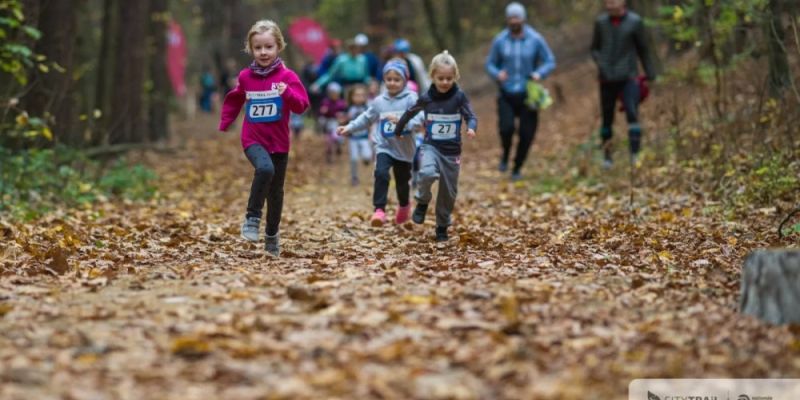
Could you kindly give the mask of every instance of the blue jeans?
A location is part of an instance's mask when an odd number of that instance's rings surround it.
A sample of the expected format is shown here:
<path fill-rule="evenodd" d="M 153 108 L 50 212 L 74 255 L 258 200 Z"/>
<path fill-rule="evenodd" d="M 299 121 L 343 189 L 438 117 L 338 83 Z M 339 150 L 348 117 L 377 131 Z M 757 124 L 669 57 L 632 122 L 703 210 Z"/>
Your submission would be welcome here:
<path fill-rule="evenodd" d="M 267 204 L 267 216 L 266 231 L 267 235 L 273 236 L 278 233 L 282 210 L 284 193 L 283 189 L 288 161 L 288 153 L 269 153 L 260 145 L 250 145 L 245 151 L 245 154 L 255 170 L 247 207 L 247 218 L 261 218 L 265 200 Z"/>

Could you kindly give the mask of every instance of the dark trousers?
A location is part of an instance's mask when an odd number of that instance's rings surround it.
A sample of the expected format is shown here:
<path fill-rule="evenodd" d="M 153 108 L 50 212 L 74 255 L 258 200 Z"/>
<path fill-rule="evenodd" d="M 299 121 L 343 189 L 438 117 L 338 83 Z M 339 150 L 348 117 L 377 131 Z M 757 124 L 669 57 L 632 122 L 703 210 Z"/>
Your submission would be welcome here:
<path fill-rule="evenodd" d="M 266 231 L 267 235 L 273 236 L 278 233 L 282 210 L 284 193 L 284 183 L 288 160 L 288 153 L 278 153 L 270 154 L 260 145 L 251 145 L 245 150 L 245 154 L 255 170 L 247 207 L 247 217 L 261 218 L 265 200 L 267 204 L 267 216 Z"/>
<path fill-rule="evenodd" d="M 519 172 L 523 165 L 527 157 L 529 150 L 533 143 L 538 124 L 538 111 L 530 109 L 525 103 L 526 93 L 515 93 L 513 94 L 501 92 L 498 100 L 499 132 L 503 149 L 502 161 L 506 163 L 508 162 L 512 145 L 515 128 L 515 119 L 519 117 L 519 140 L 513 167 L 513 172 Z"/>
<path fill-rule="evenodd" d="M 384 153 L 378 153 L 376 160 L 376 165 L 374 175 L 375 180 L 374 184 L 373 203 L 375 208 L 385 209 L 387 202 L 388 191 L 390 183 L 390 169 L 393 169 L 397 194 L 398 202 L 400 206 L 407 206 L 409 203 L 409 180 L 411 176 L 412 163 L 398 160 Z"/>
<path fill-rule="evenodd" d="M 640 97 L 640 92 L 638 82 L 632 78 L 626 81 L 601 82 L 600 87 L 600 91 L 602 114 L 602 119 L 601 137 L 604 143 L 611 139 L 613 135 L 613 125 L 617 101 L 621 94 L 628 124 L 630 151 L 633 153 L 638 153 L 641 143 L 641 128 L 638 122 L 638 109 Z"/>

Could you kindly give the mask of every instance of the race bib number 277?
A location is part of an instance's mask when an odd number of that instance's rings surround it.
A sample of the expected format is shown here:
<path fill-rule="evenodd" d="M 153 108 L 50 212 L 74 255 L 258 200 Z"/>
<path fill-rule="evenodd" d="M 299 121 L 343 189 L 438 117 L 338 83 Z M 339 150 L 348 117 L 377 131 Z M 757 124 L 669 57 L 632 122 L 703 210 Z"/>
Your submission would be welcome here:
<path fill-rule="evenodd" d="M 282 108 L 283 104 L 282 99 L 278 93 L 278 90 L 270 90 L 272 91 L 252 92 L 247 92 L 246 113 L 248 121 L 255 123 L 273 122 L 282 119 Z"/>

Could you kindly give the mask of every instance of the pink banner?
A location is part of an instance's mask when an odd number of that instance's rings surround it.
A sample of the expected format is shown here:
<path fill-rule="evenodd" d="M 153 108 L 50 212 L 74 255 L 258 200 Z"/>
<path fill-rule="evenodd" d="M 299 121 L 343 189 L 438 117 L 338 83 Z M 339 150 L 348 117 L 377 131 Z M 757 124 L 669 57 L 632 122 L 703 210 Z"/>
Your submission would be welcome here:
<path fill-rule="evenodd" d="M 183 97 L 186 93 L 185 73 L 186 65 L 187 49 L 184 35 L 180 25 L 172 19 L 169 25 L 168 31 L 167 48 L 167 61 L 166 59 L 168 73 L 175 95 Z"/>
<path fill-rule="evenodd" d="M 323 27 L 312 18 L 302 17 L 295 20 L 289 27 L 289 34 L 292 41 L 307 55 L 312 58 L 315 63 L 318 63 L 322 58 L 328 46 L 328 36 Z"/>

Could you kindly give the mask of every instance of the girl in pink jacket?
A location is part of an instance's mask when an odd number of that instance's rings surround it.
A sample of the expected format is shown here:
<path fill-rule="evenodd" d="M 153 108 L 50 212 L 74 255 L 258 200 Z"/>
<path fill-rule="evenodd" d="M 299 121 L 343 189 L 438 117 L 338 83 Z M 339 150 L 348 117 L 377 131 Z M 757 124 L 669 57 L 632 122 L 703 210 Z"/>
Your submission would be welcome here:
<path fill-rule="evenodd" d="M 272 20 L 260 20 L 252 26 L 247 36 L 245 51 L 254 57 L 254 61 L 239 73 L 237 86 L 226 95 L 223 103 L 219 130 L 226 131 L 235 120 L 244 105 L 245 115 L 241 135 L 241 142 L 246 156 L 255 169 L 245 219 L 241 229 L 242 238 L 252 241 L 259 241 L 259 227 L 265 200 L 267 204 L 267 213 L 265 251 L 279 257 L 279 227 L 283 202 L 283 190 L 290 143 L 290 133 L 289 122 L 291 113 L 301 114 L 309 107 L 309 101 L 307 93 L 296 73 L 286 67 L 278 55 L 286 45 L 280 29 Z"/>

